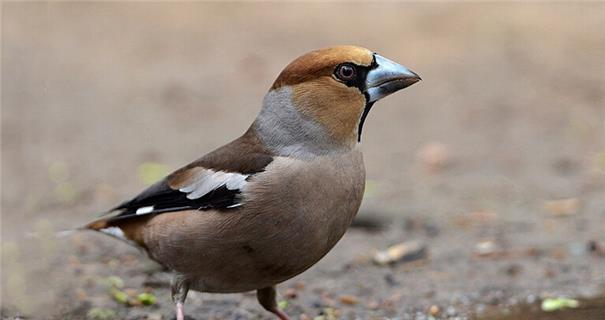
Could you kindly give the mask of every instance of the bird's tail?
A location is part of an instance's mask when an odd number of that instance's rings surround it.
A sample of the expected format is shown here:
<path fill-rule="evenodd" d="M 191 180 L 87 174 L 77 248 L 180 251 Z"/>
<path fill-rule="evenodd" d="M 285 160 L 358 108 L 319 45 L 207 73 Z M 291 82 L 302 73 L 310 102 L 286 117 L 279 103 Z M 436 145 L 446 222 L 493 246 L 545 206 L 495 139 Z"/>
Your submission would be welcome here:
<path fill-rule="evenodd" d="M 82 228 L 84 229 L 97 231 L 117 239 L 124 241 L 133 246 L 140 248 L 144 246 L 142 236 L 131 228 L 133 225 L 127 222 L 123 221 L 113 221 L 107 218 L 101 218 L 86 225 Z"/>
<path fill-rule="evenodd" d="M 56 237 L 61 237 L 59 238 L 71 236 L 72 235 L 79 231 L 84 230 L 83 228 L 73 228 L 75 229 L 70 229 L 58 231 L 55 234 Z"/>
<path fill-rule="evenodd" d="M 83 227 L 82 228 L 82 229 L 87 230 L 101 231 L 102 229 L 109 228 L 110 226 L 107 219 L 103 218 L 102 218 L 89 223 Z"/>
<path fill-rule="evenodd" d="M 143 245 L 142 238 L 137 234 L 132 232 L 128 224 L 120 223 L 115 223 L 107 218 L 101 218 L 81 227 L 63 230 L 55 232 L 56 231 L 50 231 L 50 233 L 33 231 L 26 234 L 28 238 L 39 239 L 51 237 L 62 238 L 68 237 L 78 232 L 88 230 L 96 231 L 126 242 L 140 249 Z"/>
<path fill-rule="evenodd" d="M 29 231 L 26 235 L 27 238 L 35 239 L 36 238 L 44 238 L 51 237 L 52 239 L 53 235 L 57 238 L 62 238 L 70 236 L 80 231 L 85 230 L 84 226 L 79 228 L 76 228 L 57 231 L 53 233 L 52 230 L 50 234 L 48 234 L 45 232 Z"/>
<path fill-rule="evenodd" d="M 83 226 L 71 229 L 68 229 L 56 232 L 56 236 L 59 237 L 63 237 L 70 236 L 77 232 L 86 230 L 101 231 L 102 229 L 110 227 L 108 223 L 107 219 L 102 218 L 87 224 Z"/>

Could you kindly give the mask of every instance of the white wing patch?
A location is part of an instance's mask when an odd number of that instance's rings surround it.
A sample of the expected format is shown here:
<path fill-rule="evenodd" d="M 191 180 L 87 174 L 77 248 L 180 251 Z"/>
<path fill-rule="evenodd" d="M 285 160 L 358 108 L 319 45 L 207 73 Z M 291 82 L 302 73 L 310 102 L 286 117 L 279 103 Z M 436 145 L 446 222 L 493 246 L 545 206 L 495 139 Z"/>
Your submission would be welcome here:
<path fill-rule="evenodd" d="M 147 214 L 153 212 L 154 208 L 154 206 L 145 206 L 147 207 L 142 207 L 137 209 L 136 211 L 136 215 L 142 215 Z"/>
<path fill-rule="evenodd" d="M 109 228 L 105 228 L 98 230 L 100 231 L 114 237 L 119 239 L 128 241 L 123 232 L 119 227 L 107 227 Z"/>
<path fill-rule="evenodd" d="M 127 238 L 122 230 L 118 227 L 113 226 L 111 227 L 103 228 L 98 231 L 100 231 L 113 237 L 126 242 L 131 245 L 136 246 L 134 247 L 139 247 L 138 244 L 131 240 Z"/>
<path fill-rule="evenodd" d="M 201 170 L 201 171 L 191 178 L 189 179 L 188 184 L 178 190 L 187 194 L 187 199 L 197 199 L 202 197 L 210 192 L 223 186 L 230 190 L 235 190 L 242 189 L 247 182 L 248 175 L 237 173 L 231 173 L 219 171 L 215 171 L 210 169 Z"/>
<path fill-rule="evenodd" d="M 196 168 L 194 173 L 179 187 L 175 186 L 174 189 L 178 188 L 178 191 L 185 193 L 187 198 L 191 200 L 199 199 L 217 189 L 224 186 L 229 190 L 242 190 L 247 183 L 247 179 L 249 175 L 244 174 L 220 171 L 215 171 L 211 169 L 200 168 Z M 136 208 L 135 215 L 145 215 L 155 212 L 156 207 L 152 205 Z M 111 228 L 101 230 L 116 237 L 124 236 L 120 229 L 115 230 Z M 234 208 L 240 206 L 240 203 L 235 203 L 226 208 Z M 157 210 L 163 210 L 161 208 Z"/>

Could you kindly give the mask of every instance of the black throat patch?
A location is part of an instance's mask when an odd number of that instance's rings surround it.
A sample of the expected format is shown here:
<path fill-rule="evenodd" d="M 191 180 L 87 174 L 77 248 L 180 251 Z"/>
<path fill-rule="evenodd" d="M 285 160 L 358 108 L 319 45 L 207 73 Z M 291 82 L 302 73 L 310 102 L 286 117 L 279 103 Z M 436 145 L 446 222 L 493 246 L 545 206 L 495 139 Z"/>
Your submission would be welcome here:
<path fill-rule="evenodd" d="M 366 85 L 366 81 L 368 73 L 373 69 L 378 67 L 375 56 L 374 55 L 371 65 L 363 68 L 363 74 L 362 81 L 359 82 L 357 86 L 359 90 L 363 93 L 366 101 L 366 105 L 365 106 L 359 122 L 358 129 L 358 142 L 361 142 L 361 139 L 363 127 L 368 114 L 375 102 L 369 102 L 370 98 L 369 94 L 365 91 L 367 90 Z"/>
<path fill-rule="evenodd" d="M 374 104 L 374 102 L 367 102 L 365 107 L 361 116 L 358 128 L 358 142 L 361 142 L 361 138 L 363 126 L 367 116 L 370 110 Z M 366 102 L 368 99 L 368 97 L 366 95 Z"/>

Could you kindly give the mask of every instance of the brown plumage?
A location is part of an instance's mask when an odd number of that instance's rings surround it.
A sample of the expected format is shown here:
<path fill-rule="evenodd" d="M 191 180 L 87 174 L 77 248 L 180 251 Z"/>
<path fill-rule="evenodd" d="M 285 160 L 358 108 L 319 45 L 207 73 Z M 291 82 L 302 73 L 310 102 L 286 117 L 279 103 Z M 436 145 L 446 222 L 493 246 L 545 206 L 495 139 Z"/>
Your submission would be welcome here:
<path fill-rule="evenodd" d="M 287 85 L 293 85 L 309 81 L 324 76 L 331 76 L 334 71 L 334 67 L 340 63 L 347 62 L 362 66 L 370 66 L 373 60 L 373 53 L 369 50 L 364 48 L 353 46 L 346 45 L 320 49 L 310 52 L 296 59 L 292 62 L 283 70 L 275 81 L 271 89 L 275 89 Z"/>
<path fill-rule="evenodd" d="M 366 102 L 365 96 L 359 94 L 359 90 L 354 87 L 344 87 L 333 83 L 333 79 L 326 77 L 321 77 L 291 86 L 293 87 L 292 101 L 298 108 L 302 114 L 311 117 L 327 129 L 332 137 L 340 143 L 345 144 L 355 143 L 357 125 Z"/>
<path fill-rule="evenodd" d="M 324 256 L 344 234 L 360 206 L 364 188 L 365 174 L 362 155 L 358 146 L 364 119 L 374 101 L 420 80 L 416 74 L 364 48 L 349 46 L 340 46 L 311 52 L 293 61 L 279 76 L 264 100 L 260 114 L 244 135 L 168 176 L 134 198 L 115 207 L 109 216 L 91 223 L 87 227 L 119 238 L 145 250 L 152 259 L 174 271 L 173 298 L 177 306 L 177 319 L 183 320 L 183 304 L 188 290 L 229 293 L 257 290 L 260 304 L 281 319 L 288 319 L 275 302 L 275 285 L 295 276 L 309 268 Z"/>

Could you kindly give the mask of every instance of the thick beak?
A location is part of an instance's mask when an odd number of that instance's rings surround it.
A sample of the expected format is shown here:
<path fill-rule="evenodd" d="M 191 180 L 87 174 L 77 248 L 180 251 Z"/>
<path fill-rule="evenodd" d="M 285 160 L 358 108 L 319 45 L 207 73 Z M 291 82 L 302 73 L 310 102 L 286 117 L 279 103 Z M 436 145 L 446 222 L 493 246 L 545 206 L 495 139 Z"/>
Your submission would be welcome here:
<path fill-rule="evenodd" d="M 421 80 L 420 76 L 407 68 L 381 56 L 377 54 L 374 54 L 375 60 L 377 67 L 368 72 L 366 80 L 366 91 L 370 103 L 385 97 L 397 91 L 407 87 Z"/>

